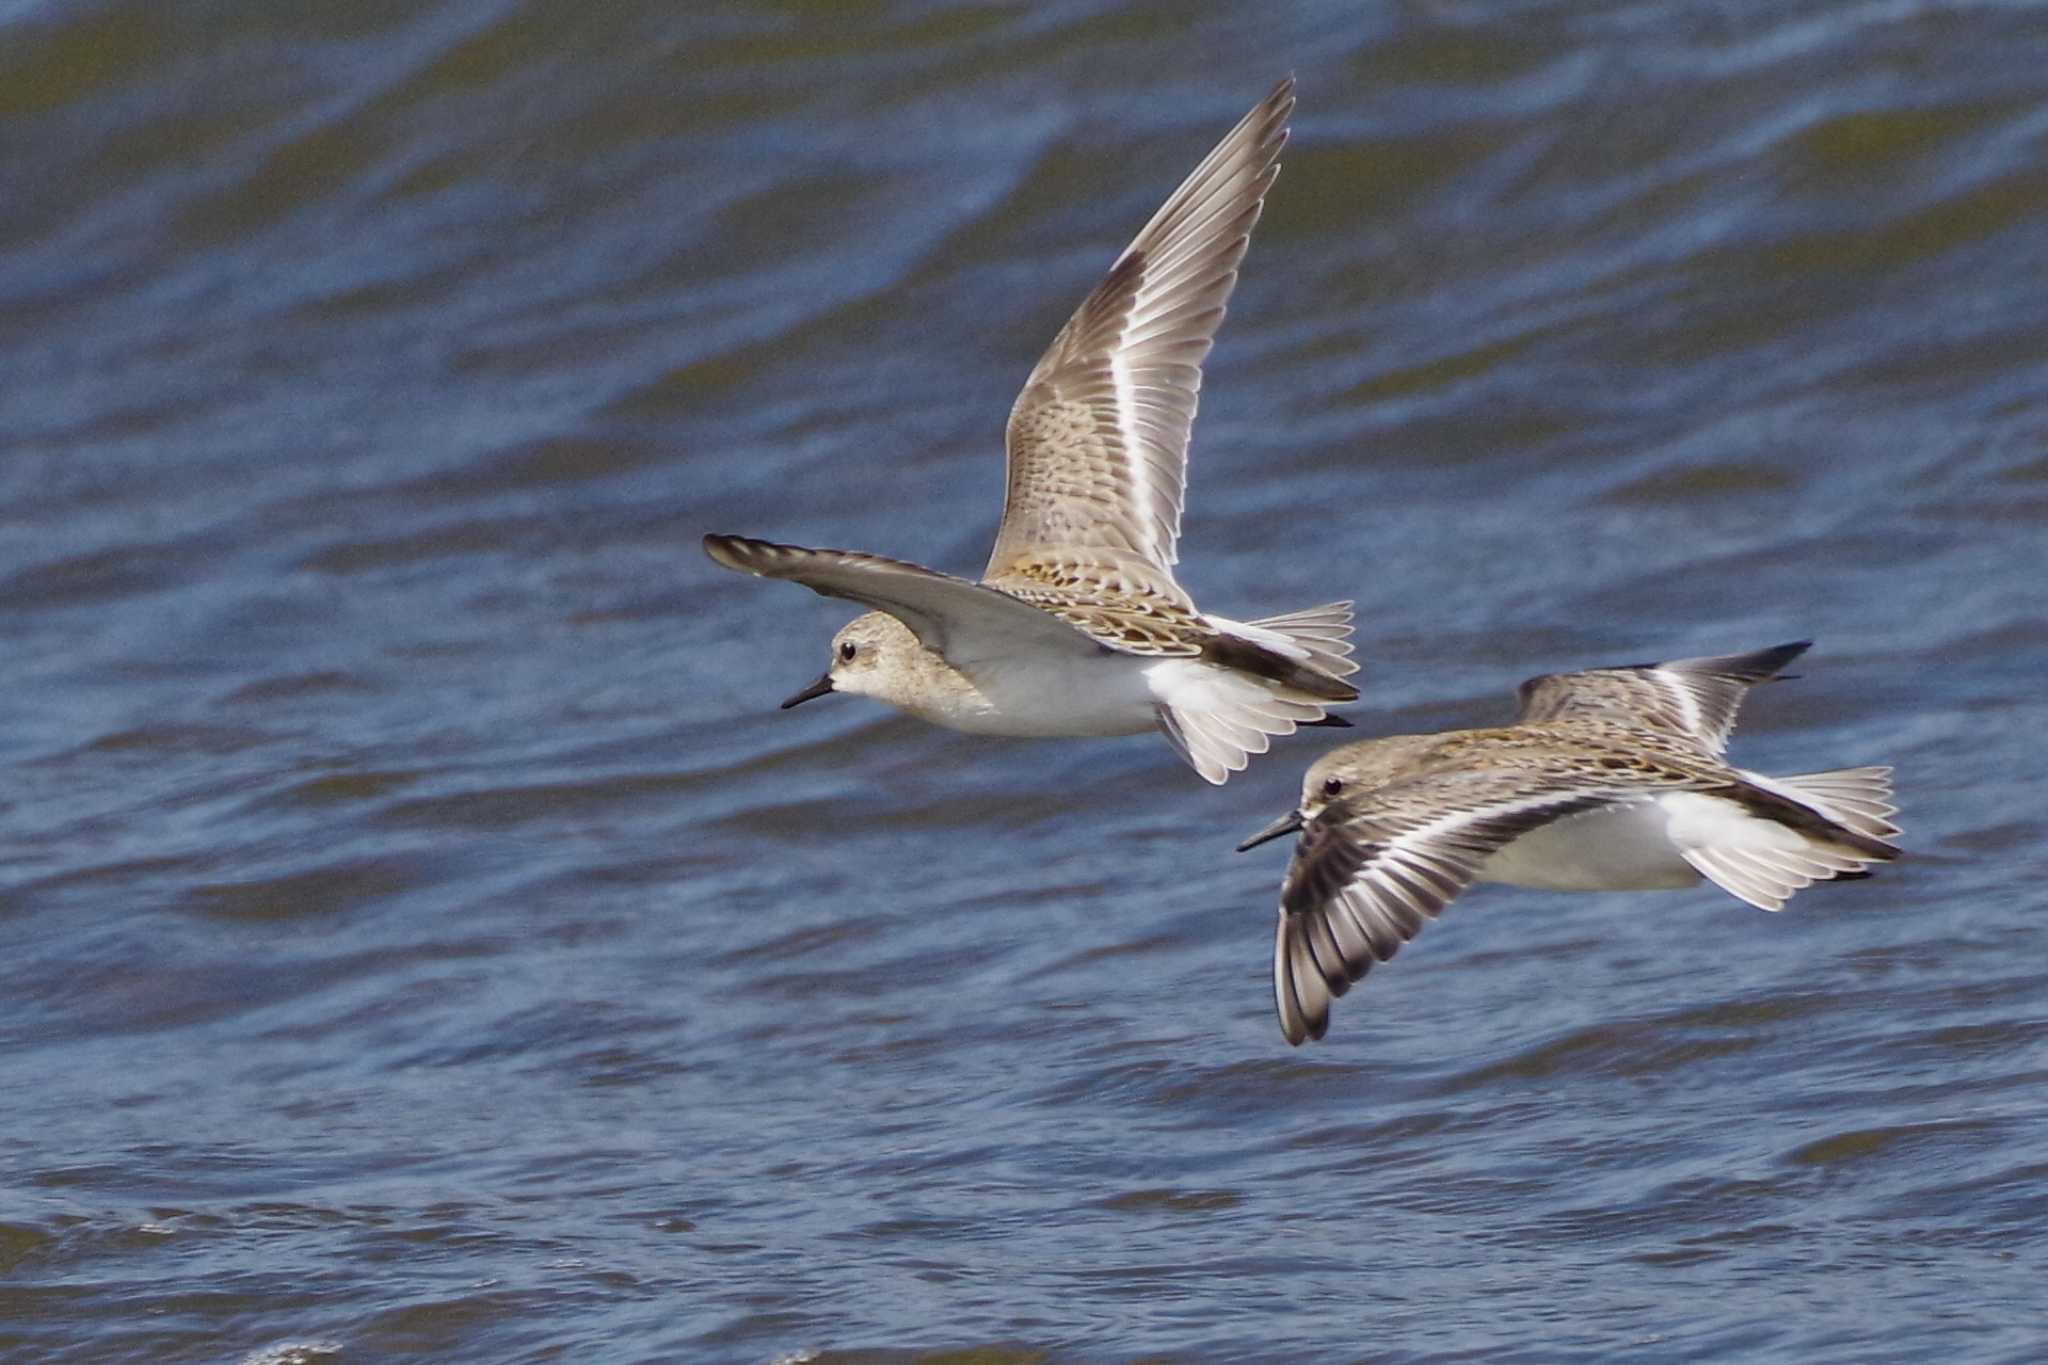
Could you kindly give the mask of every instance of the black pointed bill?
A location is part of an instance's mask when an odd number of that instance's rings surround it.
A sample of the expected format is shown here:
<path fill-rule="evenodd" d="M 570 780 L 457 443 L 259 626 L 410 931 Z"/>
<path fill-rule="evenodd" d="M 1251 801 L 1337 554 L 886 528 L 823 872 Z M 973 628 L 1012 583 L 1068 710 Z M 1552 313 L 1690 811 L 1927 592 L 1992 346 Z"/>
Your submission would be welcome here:
<path fill-rule="evenodd" d="M 1242 852 L 1269 841 L 1300 830 L 1303 824 L 1301 813 L 1297 810 L 1289 813 L 1254 834 L 1237 846 L 1237 851 Z"/>
<path fill-rule="evenodd" d="M 835 691 L 829 670 L 813 682 L 781 703 L 779 709 L 789 709 L 805 702 Z"/>

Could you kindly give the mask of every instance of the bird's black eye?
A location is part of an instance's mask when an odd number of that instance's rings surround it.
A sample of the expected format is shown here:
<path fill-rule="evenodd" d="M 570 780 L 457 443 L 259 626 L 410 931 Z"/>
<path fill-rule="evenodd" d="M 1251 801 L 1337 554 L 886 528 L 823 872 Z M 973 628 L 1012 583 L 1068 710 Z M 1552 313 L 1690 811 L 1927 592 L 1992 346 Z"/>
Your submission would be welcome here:
<path fill-rule="evenodd" d="M 1333 798 L 1341 794 L 1345 783 L 1340 778 L 1332 777 L 1326 779 L 1322 785 L 1322 794 L 1327 798 Z"/>
<path fill-rule="evenodd" d="M 853 642 L 847 641 L 840 644 L 838 648 L 838 656 L 842 662 L 850 662 L 856 657 L 857 647 Z"/>

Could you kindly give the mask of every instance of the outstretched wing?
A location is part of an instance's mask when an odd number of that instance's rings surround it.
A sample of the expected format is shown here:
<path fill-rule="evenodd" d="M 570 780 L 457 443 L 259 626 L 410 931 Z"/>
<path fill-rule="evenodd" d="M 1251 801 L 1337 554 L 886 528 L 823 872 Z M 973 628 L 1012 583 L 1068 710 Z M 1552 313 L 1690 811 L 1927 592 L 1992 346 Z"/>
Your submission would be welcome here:
<path fill-rule="evenodd" d="M 1142 557 L 1170 589 L 1182 511 L 1187 445 L 1196 410 L 1201 373 L 1277 165 L 1294 99 L 1292 78 L 1283 81 L 1218 144 L 1148 223 L 1056 337 L 1029 377 L 1012 410 L 1006 436 L 1008 476 L 1004 516 L 984 578 L 998 578 L 1032 550 L 1098 548 Z"/>
<path fill-rule="evenodd" d="M 1698 658 L 1535 676 L 1520 684 L 1518 723 L 1539 723 L 1601 715 L 1637 725 L 1646 724 L 1692 739 L 1711 755 L 1723 754 L 1741 703 L 1754 685 L 1782 677 L 1780 670 L 1812 645 L 1802 640 L 1743 655 Z"/>
<path fill-rule="evenodd" d="M 910 563 L 858 552 L 800 547 L 737 536 L 705 535 L 705 552 L 718 564 L 743 573 L 798 582 L 821 595 L 848 599 L 900 619 L 927 648 L 942 655 L 954 667 L 969 671 L 978 664 L 1019 654 L 1081 657 L 1117 647 L 1084 633 L 1049 613 L 997 590 Z"/>
<path fill-rule="evenodd" d="M 1291 1045 L 1325 1035 L 1331 1002 L 1414 937 L 1474 880 L 1490 855 L 1519 836 L 1561 818 L 1634 794 L 1616 788 L 1610 776 L 1521 767 L 1440 775 L 1396 783 L 1355 801 L 1335 802 L 1306 823 L 1283 885 L 1274 952 L 1274 990 L 1280 1026 Z M 1673 772 L 1674 786 L 1687 780 Z"/>

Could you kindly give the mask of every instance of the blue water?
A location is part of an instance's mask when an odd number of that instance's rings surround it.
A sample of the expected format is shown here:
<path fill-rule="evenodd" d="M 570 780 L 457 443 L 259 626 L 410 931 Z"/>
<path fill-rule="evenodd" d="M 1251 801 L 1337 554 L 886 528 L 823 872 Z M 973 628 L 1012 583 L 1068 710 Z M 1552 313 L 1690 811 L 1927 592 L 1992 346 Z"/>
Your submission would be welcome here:
<path fill-rule="evenodd" d="M 0 1358 L 222 1362 L 1302 1359 L 2036 1360 L 2048 1351 L 2048 802 L 2048 19 L 2026 4 L 1020 5 L 179 5 L 0 4 L 0 644 L 9 663 L 0 823 Z M 1000 504 L 1002 417 L 1031 362 L 1122 244 L 1214 140 L 1285 71 L 1302 87 L 1294 139 L 1211 364 L 1193 454 L 1184 579 L 1205 608 L 1241 618 L 1350 595 L 1360 602 L 1364 734 L 1488 722 L 1531 672 L 1818 640 L 1793 682 L 1752 701 L 1733 756 L 1767 772 L 1896 763 L 1909 860 L 1766 916 L 1712 890 L 1628 896 L 1478 889 L 1340 1006 L 1327 1042 L 1290 1051 L 1270 1018 L 1267 954 L 1284 847 L 1229 849 L 1285 808 L 1328 732 L 1303 734 L 1216 791 L 1152 738 L 1032 743 L 950 735 L 846 697 L 773 709 L 820 668 L 845 606 L 717 570 L 697 547 L 711 529 L 868 549 L 974 572 Z"/>

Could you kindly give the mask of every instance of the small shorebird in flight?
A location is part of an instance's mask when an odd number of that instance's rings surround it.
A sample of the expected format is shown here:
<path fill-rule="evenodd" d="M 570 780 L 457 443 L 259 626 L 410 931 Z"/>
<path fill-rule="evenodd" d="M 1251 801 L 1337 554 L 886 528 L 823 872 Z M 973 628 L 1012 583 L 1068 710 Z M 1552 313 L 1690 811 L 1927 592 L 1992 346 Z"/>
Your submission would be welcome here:
<path fill-rule="evenodd" d="M 1752 686 L 1781 677 L 1779 670 L 1809 647 L 1802 641 L 1748 654 L 1537 676 L 1521 684 L 1519 717 L 1508 727 L 1370 739 L 1338 747 L 1308 769 L 1297 809 L 1244 842 L 1239 851 L 1298 830 L 1300 838 L 1282 886 L 1273 968 L 1279 1024 L 1290 1045 L 1325 1035 L 1331 1001 L 1394 954 L 1472 882 L 1494 882 L 1568 891 L 1643 890 L 1687 887 L 1704 878 L 1752 905 L 1775 912 L 1796 891 L 1817 881 L 1864 877 L 1866 865 L 1898 857 L 1889 767 L 1866 767 L 1775 778 L 1733 767 L 1722 757 L 1738 708 Z"/>
<path fill-rule="evenodd" d="M 1282 82 L 1216 146 L 1129 245 L 1034 367 L 1008 418 L 1008 492 L 993 551 L 979 583 L 864 552 L 799 547 L 730 535 L 706 535 L 705 550 L 719 565 L 786 580 L 872 608 L 837 633 L 826 673 L 782 704 L 785 708 L 834 691 L 873 697 L 932 723 L 968 732 L 1029 737 L 1109 736 L 1158 729 L 1203 779 L 1219 784 L 1298 725 L 1345 724 L 1325 706 L 1355 700 L 1349 601 L 1244 623 L 1200 612 L 1175 579 L 1188 443 L 1207 355 L 1277 166 L 1295 96 L 1291 79 Z"/>

